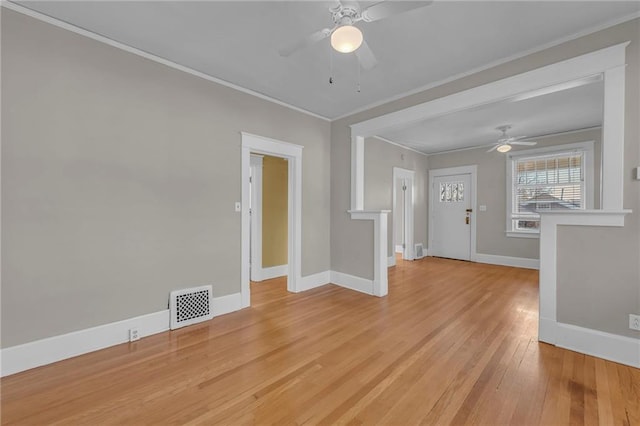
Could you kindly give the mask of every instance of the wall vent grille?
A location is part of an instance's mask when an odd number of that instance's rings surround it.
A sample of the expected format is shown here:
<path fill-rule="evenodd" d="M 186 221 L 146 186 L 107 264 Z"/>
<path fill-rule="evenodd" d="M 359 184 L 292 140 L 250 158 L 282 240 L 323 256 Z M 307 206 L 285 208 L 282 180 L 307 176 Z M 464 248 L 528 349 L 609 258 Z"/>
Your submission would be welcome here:
<path fill-rule="evenodd" d="M 172 291 L 170 294 L 170 310 L 171 318 L 170 327 L 172 330 L 189 325 L 209 320 L 213 318 L 212 305 L 212 285 Z"/>
<path fill-rule="evenodd" d="M 415 244 L 415 259 L 420 259 L 424 257 L 424 255 L 423 244 L 419 243 L 420 244 Z"/>

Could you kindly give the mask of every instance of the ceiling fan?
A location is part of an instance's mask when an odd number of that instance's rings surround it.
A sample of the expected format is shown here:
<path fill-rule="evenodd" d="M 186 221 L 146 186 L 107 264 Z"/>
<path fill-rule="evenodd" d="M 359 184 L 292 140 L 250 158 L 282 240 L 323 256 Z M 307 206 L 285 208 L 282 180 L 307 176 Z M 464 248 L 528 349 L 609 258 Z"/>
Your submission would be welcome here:
<path fill-rule="evenodd" d="M 507 135 L 507 131 L 513 127 L 510 125 L 503 125 L 496 128 L 497 131 L 503 132 L 501 136 L 492 148 L 486 152 L 491 152 L 495 150 L 502 153 L 506 153 L 512 149 L 512 145 L 522 145 L 531 146 L 536 145 L 537 142 L 531 141 L 522 141 L 526 136 L 511 137 Z"/>
<path fill-rule="evenodd" d="M 343 53 L 355 53 L 363 69 L 369 70 L 375 67 L 377 63 L 376 57 L 364 39 L 361 30 L 353 25 L 361 21 L 367 23 L 381 20 L 394 15 L 429 5 L 433 1 L 405 1 L 401 2 L 391 1 L 382 1 L 362 10 L 357 1 L 336 0 L 336 7 L 329 8 L 329 12 L 333 21 L 333 26 L 319 30 L 300 40 L 283 47 L 279 51 L 280 55 L 286 57 L 326 38 L 331 37 L 331 46 L 336 50 Z"/>

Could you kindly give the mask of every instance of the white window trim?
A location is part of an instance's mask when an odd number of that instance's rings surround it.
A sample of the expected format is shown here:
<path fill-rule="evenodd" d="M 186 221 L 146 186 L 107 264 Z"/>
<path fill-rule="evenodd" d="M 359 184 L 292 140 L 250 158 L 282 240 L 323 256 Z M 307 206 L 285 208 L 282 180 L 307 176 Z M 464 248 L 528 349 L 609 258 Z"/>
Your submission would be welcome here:
<path fill-rule="evenodd" d="M 541 232 L 537 231 L 517 231 L 512 229 L 512 220 L 511 222 L 513 195 L 513 162 L 519 158 L 540 155 L 546 155 L 571 151 L 582 151 L 584 154 L 585 198 L 585 210 L 593 209 L 594 203 L 594 141 L 582 142 L 516 151 L 506 155 L 506 236 L 516 238 L 539 238 Z"/>

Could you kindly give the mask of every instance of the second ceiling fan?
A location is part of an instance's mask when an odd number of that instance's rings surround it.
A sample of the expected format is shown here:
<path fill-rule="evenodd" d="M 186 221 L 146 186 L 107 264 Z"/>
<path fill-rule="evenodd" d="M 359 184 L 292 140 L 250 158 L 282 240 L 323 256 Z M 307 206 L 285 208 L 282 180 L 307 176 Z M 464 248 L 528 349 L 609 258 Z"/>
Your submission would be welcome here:
<path fill-rule="evenodd" d="M 501 136 L 492 148 L 486 152 L 491 152 L 495 150 L 502 153 L 506 153 L 512 149 L 512 145 L 522 145 L 531 146 L 536 145 L 537 142 L 531 141 L 521 141 L 527 137 L 525 136 L 512 137 L 508 136 L 507 131 L 513 126 L 507 125 L 503 125 L 496 128 L 498 130 L 502 132 Z"/>
<path fill-rule="evenodd" d="M 285 57 L 331 36 L 331 45 L 337 51 L 344 53 L 355 53 L 363 69 L 370 70 L 378 64 L 375 56 L 365 40 L 359 28 L 354 25 L 359 22 L 373 22 L 414 9 L 429 5 L 433 1 L 382 1 L 362 10 L 357 1 L 338 1 L 335 7 L 329 8 L 329 12 L 333 21 L 332 27 L 319 30 L 300 40 L 292 43 L 278 50 L 280 55 Z"/>

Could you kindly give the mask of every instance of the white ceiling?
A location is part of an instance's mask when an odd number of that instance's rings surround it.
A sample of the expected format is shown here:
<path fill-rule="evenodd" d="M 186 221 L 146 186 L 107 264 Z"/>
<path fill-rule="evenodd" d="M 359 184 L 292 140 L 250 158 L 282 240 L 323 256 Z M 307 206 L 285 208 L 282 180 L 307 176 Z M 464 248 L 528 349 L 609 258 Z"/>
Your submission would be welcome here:
<path fill-rule="evenodd" d="M 528 140 L 540 136 L 600 126 L 602 125 L 604 84 L 600 81 L 578 87 L 517 101 L 513 100 L 498 102 L 416 123 L 398 130 L 382 132 L 378 135 L 384 138 L 427 154 L 486 145 L 491 146 L 502 134 L 495 128 L 502 125 L 511 125 L 512 129 L 508 132 L 509 136 L 529 136 Z"/>
<path fill-rule="evenodd" d="M 377 67 L 361 76 L 362 92 L 356 93 L 357 63 L 353 54 L 333 54 L 334 84 L 330 85 L 328 39 L 286 58 L 278 54 L 279 47 L 331 24 L 328 8 L 335 5 L 335 1 L 181 2 L 159 1 L 122 2 L 86 1 L 26 1 L 19 4 L 120 42 L 324 117 L 333 119 L 452 77 L 558 41 L 630 16 L 640 10 L 640 2 L 588 1 L 556 1 L 440 2 L 377 22 L 359 24 L 379 63 Z M 364 7 L 375 2 L 360 2 Z"/>

